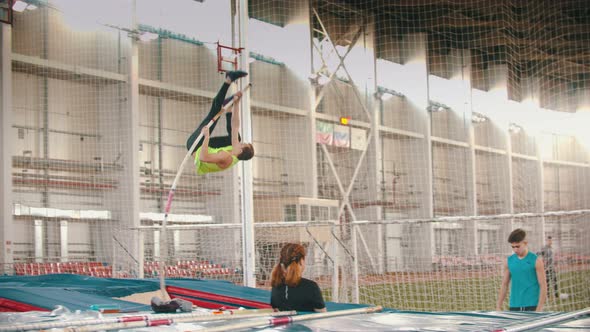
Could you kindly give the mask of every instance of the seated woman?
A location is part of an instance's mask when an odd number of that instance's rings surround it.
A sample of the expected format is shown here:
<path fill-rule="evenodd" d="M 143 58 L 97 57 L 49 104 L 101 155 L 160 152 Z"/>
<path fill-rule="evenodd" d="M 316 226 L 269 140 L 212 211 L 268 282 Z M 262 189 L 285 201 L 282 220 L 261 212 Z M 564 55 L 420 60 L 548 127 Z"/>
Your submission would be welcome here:
<path fill-rule="evenodd" d="M 325 305 L 320 289 L 316 282 L 302 277 L 302 274 L 305 268 L 305 251 L 304 247 L 298 244 L 291 243 L 286 245 L 281 249 L 279 262 L 273 269 L 271 279 L 272 288 L 271 295 L 271 306 L 276 310 L 282 311 L 297 310 L 295 311 L 323 312 L 327 311 Z"/>

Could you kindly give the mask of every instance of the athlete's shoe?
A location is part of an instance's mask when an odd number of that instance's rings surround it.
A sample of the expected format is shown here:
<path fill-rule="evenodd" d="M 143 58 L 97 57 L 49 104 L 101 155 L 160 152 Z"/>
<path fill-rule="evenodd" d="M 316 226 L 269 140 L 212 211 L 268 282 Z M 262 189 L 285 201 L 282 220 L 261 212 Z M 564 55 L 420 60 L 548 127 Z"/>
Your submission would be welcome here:
<path fill-rule="evenodd" d="M 238 70 L 234 71 L 228 71 L 226 74 L 226 78 L 228 78 L 233 82 L 238 79 L 244 77 L 248 75 L 248 73 L 244 71 Z"/>

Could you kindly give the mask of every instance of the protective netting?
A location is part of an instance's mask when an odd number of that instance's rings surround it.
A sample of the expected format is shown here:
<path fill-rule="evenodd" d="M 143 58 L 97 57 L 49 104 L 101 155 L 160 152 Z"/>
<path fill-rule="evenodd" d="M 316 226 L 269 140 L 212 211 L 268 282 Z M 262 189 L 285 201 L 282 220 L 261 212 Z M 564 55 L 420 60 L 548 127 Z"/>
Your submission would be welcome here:
<path fill-rule="evenodd" d="M 548 310 L 572 310 L 590 305 L 587 284 L 590 277 L 590 163 L 586 127 L 590 105 L 590 22 L 587 1 L 433 0 L 405 1 L 302 0 L 200 1 L 187 0 L 85 1 L 31 1 L 37 8 L 13 13 L 12 51 L 12 152 L 12 169 L 14 218 L 11 222 L 12 260 L 4 260 L 17 275 L 62 272 L 121 277 L 158 277 L 157 261 L 164 259 L 168 277 L 204 277 L 243 282 L 245 272 L 243 233 L 245 196 L 253 201 L 255 276 L 259 287 L 267 287 L 281 247 L 288 242 L 304 243 L 308 251 L 306 276 L 317 280 L 329 301 L 356 301 L 412 310 L 494 310 L 504 259 L 511 253 L 506 237 L 516 226 L 528 230 L 530 250 L 538 252 L 552 236 L 558 294 L 549 289 Z M 237 61 L 253 83 L 243 115 L 244 128 L 251 128 L 256 157 L 223 172 L 197 176 L 192 161 L 183 169 L 165 231 L 161 230 L 168 191 L 187 151 L 186 140 L 206 115 L 224 77 L 218 73 L 217 43 L 244 51 L 247 61 Z M 245 190 L 242 166 L 251 163 L 253 190 Z M 226 119 L 222 115 L 212 137 L 226 135 Z M 238 51 L 226 57 L 240 59 Z"/>
<path fill-rule="evenodd" d="M 533 216 L 519 215 L 480 217 L 451 217 L 435 220 L 382 221 L 359 225 L 357 233 L 359 290 L 360 303 L 372 302 L 381 303 L 387 306 L 430 311 L 462 311 L 466 308 L 478 308 L 482 310 L 494 310 L 501 279 L 501 265 L 511 252 L 506 240 L 512 228 L 522 227 L 528 233 L 529 249 L 539 255 L 544 245 L 543 232 L 552 236 L 554 254 L 548 281 L 547 310 L 568 310 L 587 306 L 587 292 L 584 285 L 588 275 L 588 251 L 586 240 L 573 229 L 587 230 L 588 213 L 571 215 Z M 379 233 L 398 234 L 399 241 L 378 240 L 371 236 Z M 369 242 L 367 246 L 360 246 L 363 241 Z M 383 250 L 379 246 L 387 246 L 388 250 Z"/>
<path fill-rule="evenodd" d="M 130 111 L 128 76 L 129 40 L 124 32 L 107 28 L 93 20 L 81 20 L 77 13 L 97 10 L 96 15 L 112 10 L 118 14 L 111 16 L 113 24 L 129 26 L 131 14 L 130 3 L 110 3 L 111 8 L 107 9 L 96 3 L 88 8 L 74 2 L 57 1 L 52 3 L 39 2 L 37 8 L 14 14 L 11 45 L 12 59 L 12 100 L 13 122 L 12 160 L 14 216 L 12 233 L 13 253 L 15 261 L 50 263 L 73 261 L 107 262 L 121 267 L 123 271 L 137 270 L 137 263 L 125 251 L 137 255 L 138 239 L 133 234 L 124 238 L 119 238 L 120 231 L 132 225 L 135 209 L 129 207 L 129 198 L 137 187 L 133 185 L 131 174 L 138 172 L 131 167 L 136 147 L 130 145 L 136 124 Z M 28 266 L 38 273 L 57 269 L 57 266 Z M 73 269 L 81 271 L 91 269 L 102 276 L 102 263 L 100 268 L 88 265 Z"/>

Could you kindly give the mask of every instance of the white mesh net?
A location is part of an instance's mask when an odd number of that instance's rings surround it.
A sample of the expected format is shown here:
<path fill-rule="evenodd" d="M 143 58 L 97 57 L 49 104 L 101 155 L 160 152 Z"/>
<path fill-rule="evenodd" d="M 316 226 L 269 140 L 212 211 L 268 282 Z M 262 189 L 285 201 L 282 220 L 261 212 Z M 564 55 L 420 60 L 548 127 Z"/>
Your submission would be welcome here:
<path fill-rule="evenodd" d="M 540 251 L 548 236 L 552 236 L 557 284 L 551 280 L 547 310 L 573 310 L 590 306 L 587 284 L 590 277 L 590 162 L 585 124 L 590 103 L 588 54 L 590 34 L 586 1 L 439 1 L 267 0 L 235 1 L 91 1 L 32 1 L 38 8 L 12 14 L 12 150 L 13 182 L 12 258 L 4 261 L 15 274 L 74 273 L 113 277 L 159 277 L 157 262 L 163 259 L 167 276 L 223 279 L 242 284 L 246 272 L 254 272 L 259 287 L 270 288 L 270 273 L 285 242 L 302 242 L 309 251 L 305 276 L 318 281 L 327 300 L 369 303 L 410 310 L 494 310 L 504 261 L 511 251 L 506 239 L 511 230 L 520 226 L 528 232 L 531 251 Z M 168 193 L 187 150 L 186 141 L 207 113 L 224 77 L 218 71 L 217 43 L 246 52 L 247 63 L 238 63 L 253 84 L 243 122 L 251 131 L 256 157 L 222 172 L 197 176 L 191 159 L 181 173 L 165 232 L 162 228 Z M 251 198 L 253 206 L 255 271 L 247 271 L 244 262 L 244 198 Z M 253 190 L 245 189 L 243 168 L 252 166 Z M 230 50 L 223 65 L 226 71 L 242 54 Z M 222 115 L 212 137 L 226 135 L 226 119 Z M 228 96 L 240 87 L 231 87 Z"/>

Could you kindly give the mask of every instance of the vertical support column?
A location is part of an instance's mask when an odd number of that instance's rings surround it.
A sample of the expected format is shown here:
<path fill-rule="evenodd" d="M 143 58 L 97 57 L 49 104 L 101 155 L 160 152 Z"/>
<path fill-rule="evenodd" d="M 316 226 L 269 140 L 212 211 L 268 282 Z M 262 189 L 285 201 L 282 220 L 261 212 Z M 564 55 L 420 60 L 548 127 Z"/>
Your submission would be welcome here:
<path fill-rule="evenodd" d="M 161 256 L 160 243 L 160 231 L 158 230 L 154 230 L 153 235 L 153 261 L 159 261 Z"/>
<path fill-rule="evenodd" d="M 92 246 L 97 260 L 109 263 L 113 266 L 113 276 L 117 277 L 119 272 L 123 271 L 137 277 L 139 243 L 137 231 L 133 230 L 140 226 L 139 211 L 140 194 L 139 175 L 139 86 L 138 47 L 133 35 L 121 32 L 118 41 L 118 72 L 126 76 L 126 81 L 108 85 L 98 85 L 97 90 L 98 122 L 97 126 L 100 136 L 97 148 L 97 156 L 102 162 L 116 164 L 119 169 L 113 174 L 114 178 L 119 184 L 116 189 L 102 196 L 104 208 L 110 211 L 113 223 L 97 223 L 97 231 L 92 233 Z M 135 0 L 131 0 L 131 11 L 128 15 L 131 29 L 136 28 L 135 17 Z"/>
<path fill-rule="evenodd" d="M 428 105 L 429 91 L 427 60 L 427 35 L 420 33 L 405 35 L 400 47 L 403 54 L 403 65 L 396 66 L 396 70 L 393 74 L 397 78 L 393 83 L 394 90 L 403 93 L 409 106 L 418 114 L 425 138 L 423 141 L 412 143 L 414 149 L 425 151 L 425 158 L 416 161 L 410 176 L 426 179 L 417 190 L 424 192 L 419 202 L 422 208 L 417 218 L 434 218 L 433 189 L 432 144 L 431 133 L 430 116 L 427 110 Z M 404 236 L 409 243 L 420 243 L 420 245 L 406 249 L 405 257 L 414 256 L 419 259 L 404 260 L 405 267 L 420 270 L 429 270 L 432 266 L 431 262 L 434 249 L 434 232 L 431 223 L 419 225 L 403 225 Z"/>
<path fill-rule="evenodd" d="M 43 252 L 43 221 L 41 220 L 34 220 L 34 252 L 35 262 L 39 262 L 37 263 L 43 262 L 44 253 Z"/>
<path fill-rule="evenodd" d="M 473 91 L 474 95 L 474 103 L 477 104 L 476 109 L 481 109 L 491 116 L 495 117 L 493 125 L 497 125 L 500 129 L 494 131 L 498 135 L 493 135 L 489 143 L 493 147 L 495 146 L 505 151 L 505 156 L 498 157 L 504 159 L 498 164 L 505 172 L 495 173 L 504 176 L 499 180 L 502 184 L 499 194 L 505 200 L 505 204 L 501 208 L 506 214 L 513 210 L 512 165 L 512 155 L 508 151 L 510 143 L 510 138 L 506 132 L 509 126 L 509 117 L 505 114 L 513 107 L 514 102 L 508 100 L 508 84 L 509 70 L 507 65 L 503 64 L 490 64 L 484 74 L 488 85 L 489 91 L 485 92 L 479 91 Z M 499 220 L 499 226 L 500 237 L 503 242 L 513 228 L 513 218 Z M 510 250 L 507 246 L 499 245 L 497 249 L 499 253 L 508 254 Z"/>
<path fill-rule="evenodd" d="M 424 65 L 426 70 L 425 74 L 426 86 L 426 94 L 425 98 L 421 100 L 423 103 L 419 109 L 424 112 L 426 117 L 425 138 L 427 157 L 427 167 L 428 178 L 425 202 L 425 209 L 428 213 L 427 218 L 434 218 L 435 214 L 434 209 L 434 179 L 435 177 L 433 163 L 433 150 L 434 150 L 432 138 L 432 114 L 428 111 L 429 97 L 430 99 L 429 82 L 428 57 L 426 49 L 427 45 L 427 36 L 424 36 L 424 46 L 423 57 Z M 424 257 L 416 268 L 423 270 L 427 270 L 431 269 L 425 264 L 432 265 L 430 263 L 435 254 L 436 248 L 436 243 L 434 225 L 433 223 L 428 223 L 425 227 L 426 234 L 425 234 L 424 238 L 429 240 L 427 244 L 424 244 L 424 247 L 427 251 L 417 254 L 421 257 Z M 417 248 L 419 251 L 421 248 Z"/>
<path fill-rule="evenodd" d="M 119 264 L 121 263 L 114 258 L 113 257 L 112 270 L 112 276 L 113 278 L 117 278 L 117 270 L 116 268 L 120 266 Z M 111 245 L 111 249 L 110 249 L 114 254 L 117 250 L 117 245 L 116 241 L 111 241 L 110 244 Z"/>
<path fill-rule="evenodd" d="M 506 151 L 507 173 L 507 177 L 506 181 L 507 191 L 506 205 L 507 213 L 514 214 L 514 197 L 513 174 L 512 149 L 512 145 L 510 132 L 506 131 Z M 509 218 L 508 231 L 511 231 L 514 227 L 514 218 Z"/>
<path fill-rule="evenodd" d="M 60 220 L 60 262 L 68 262 L 68 221 L 64 220 Z"/>
<path fill-rule="evenodd" d="M 242 188 L 241 175 L 242 177 L 242 165 L 238 165 L 229 171 L 230 175 L 224 176 L 220 186 L 220 191 L 221 197 L 225 197 L 224 201 L 217 200 L 213 200 L 208 204 L 208 208 L 211 212 L 214 218 L 218 218 L 217 222 L 226 223 L 234 223 L 241 222 L 242 218 L 241 192 Z M 231 48 L 240 48 L 240 28 L 237 21 L 239 18 L 239 9 L 238 0 L 231 0 L 231 7 L 230 11 L 231 21 Z M 244 253 L 243 251 L 244 245 L 242 241 L 238 241 L 232 245 L 233 256 L 227 258 L 233 261 L 238 262 L 242 261 Z M 242 238 L 243 232 L 242 228 L 228 229 L 229 235 L 235 238 Z M 233 86 L 228 89 L 228 95 L 232 94 Z M 241 104 L 241 115 L 244 116 L 244 108 Z M 248 70 L 248 68 L 241 68 L 236 66 L 236 69 Z M 242 136 L 244 135 L 241 127 L 240 129 Z M 239 83 L 245 79 L 239 79 Z M 240 64 L 243 59 L 239 58 Z M 228 205 L 233 208 L 227 209 Z"/>
<path fill-rule="evenodd" d="M 144 266 L 145 262 L 145 232 L 141 230 L 137 230 L 139 245 L 139 250 L 138 254 L 137 259 L 139 263 L 138 270 L 138 278 L 143 279 L 145 276 Z"/>
<path fill-rule="evenodd" d="M 373 134 L 371 138 L 374 141 L 369 146 L 371 149 L 371 161 L 373 165 L 369 172 L 373 183 L 371 183 L 372 191 L 368 194 L 372 195 L 372 199 L 383 198 L 382 194 L 384 182 L 383 163 L 381 132 L 381 124 L 382 102 L 381 98 L 375 98 L 375 94 L 378 90 L 377 58 L 374 49 L 373 40 L 375 39 L 374 22 L 370 25 L 371 38 L 364 44 L 372 50 L 371 54 L 373 70 L 373 81 L 372 88 L 375 93 L 367 99 L 372 100 L 372 107 L 370 108 L 372 113 L 371 122 L 371 130 Z M 386 243 L 386 227 L 383 223 L 375 225 L 377 233 L 375 237 L 376 245 L 375 253 L 378 255 L 377 260 L 377 269 L 376 273 L 383 273 L 387 262 Z M 383 220 L 384 211 L 382 206 L 376 206 L 374 213 L 371 217 L 375 220 Z"/>
<path fill-rule="evenodd" d="M 309 130 L 311 138 L 309 146 L 310 155 L 309 182 L 305 182 L 309 187 L 309 192 L 312 198 L 318 198 L 318 174 L 317 170 L 318 166 L 317 149 L 315 136 L 317 131 L 316 126 L 316 121 L 315 110 L 311 110 L 309 113 Z"/>
<path fill-rule="evenodd" d="M 475 131 L 470 119 L 472 118 L 473 111 L 470 107 L 465 113 L 468 118 L 464 121 L 469 121 L 470 123 L 468 131 L 469 148 L 470 156 L 470 165 L 471 177 L 469 182 L 470 186 L 468 194 L 469 204 L 468 208 L 470 214 L 475 216 L 478 215 L 477 200 L 477 183 L 475 141 Z M 471 224 L 466 225 L 468 228 L 471 236 L 473 240 L 471 245 L 466 245 L 466 248 L 476 255 L 480 254 L 478 248 L 478 221 L 474 220 Z"/>
<path fill-rule="evenodd" d="M 252 162 L 241 162 L 242 188 L 242 202 L 241 206 L 242 210 L 243 228 L 242 236 L 243 244 L 244 285 L 250 287 L 256 287 L 255 268 L 255 250 L 253 204 L 253 181 Z M 239 45 L 242 49 L 240 56 L 240 63 L 243 69 L 247 69 L 249 56 L 249 50 L 247 46 L 249 13 L 248 15 L 248 0 L 240 0 L 238 13 L 239 19 Z M 252 118 L 250 106 L 250 92 L 248 91 L 241 99 L 242 129 L 241 131 L 245 142 L 252 142 Z M 249 76 L 241 79 L 241 84 L 245 87 L 249 82 Z"/>
<path fill-rule="evenodd" d="M 308 180 L 306 182 L 306 191 L 314 198 L 318 198 L 318 163 L 316 135 L 317 130 L 316 125 L 317 94 L 317 88 L 315 84 L 311 83 L 309 85 L 309 114 L 308 119 L 310 136 L 309 147 L 310 163 Z M 312 5 L 310 0 L 309 5 L 306 9 L 308 26 L 309 46 L 309 61 L 310 59 L 309 73 L 311 74 L 316 71 L 314 64 L 313 18 L 313 14 L 310 15 Z"/>
<path fill-rule="evenodd" d="M 353 293 L 352 296 L 352 302 L 359 304 L 359 265 L 358 260 L 359 254 L 357 241 L 358 233 L 358 228 L 355 224 L 351 229 L 352 247 L 352 251 L 354 256 L 353 267 L 353 273 L 354 277 L 353 280 L 354 284 L 352 288 Z"/>
<path fill-rule="evenodd" d="M 43 159 L 47 161 L 50 157 L 49 148 L 49 119 L 50 115 L 49 104 L 49 82 L 48 75 L 42 75 L 42 97 L 41 101 L 42 105 L 42 135 L 38 135 L 40 140 L 39 145 L 42 149 Z M 42 50 L 41 59 L 49 59 L 49 38 L 48 34 L 43 34 L 42 39 Z M 49 10 L 44 8 L 42 12 L 42 31 L 49 31 Z M 42 188 L 42 206 L 46 207 L 50 207 L 49 196 L 49 191 L 48 186 L 44 185 Z M 47 179 L 49 176 L 49 168 L 43 168 L 43 174 Z"/>
<path fill-rule="evenodd" d="M 508 99 L 509 95 L 509 69 L 507 65 L 502 64 L 489 67 L 490 97 L 496 99 L 498 107 L 509 109 L 510 103 Z M 512 175 L 513 171 L 512 164 L 512 147 L 510 133 L 505 128 L 504 130 L 506 131 L 504 136 L 506 153 L 506 162 L 507 176 L 504 180 L 506 191 L 503 196 L 506 197 L 506 206 L 505 204 L 504 209 L 507 213 L 514 214 L 513 194 L 513 184 Z M 514 220 L 510 218 L 510 229 L 513 229 L 512 224 Z"/>
<path fill-rule="evenodd" d="M 534 135 L 535 143 L 535 155 L 537 159 L 536 176 L 537 185 L 535 194 L 537 203 L 534 212 L 542 213 L 545 211 L 544 200 L 544 167 L 542 153 L 540 143 L 541 145 L 541 134 Z M 522 81 L 523 88 L 522 103 L 527 105 L 532 108 L 539 109 L 542 102 L 543 79 L 538 77 L 528 78 Z M 539 220 L 540 224 L 540 238 L 542 242 L 540 244 L 544 243 L 546 236 L 545 218 L 542 215 Z"/>
<path fill-rule="evenodd" d="M 486 101 L 501 110 L 511 109 L 513 103 L 508 100 L 509 94 L 509 69 L 507 64 L 498 64 L 496 65 L 490 65 L 486 73 L 489 83 L 489 91 L 486 95 Z M 512 165 L 511 138 L 508 131 L 509 123 L 504 123 L 502 126 L 503 134 L 500 138 L 506 151 L 504 164 L 507 176 L 502 180 L 504 191 L 500 193 L 505 199 L 505 203 L 502 209 L 507 213 L 511 214 L 514 212 L 513 195 L 513 185 L 512 176 L 513 170 Z M 510 217 L 508 224 L 504 225 L 505 234 L 508 234 L 513 228 L 514 219 Z M 494 143 L 493 141 L 489 143 Z"/>
<path fill-rule="evenodd" d="M 176 256 L 176 254 L 180 252 L 180 231 L 178 230 L 173 230 L 173 247 L 174 251 L 171 256 Z"/>
<path fill-rule="evenodd" d="M 309 169 L 310 173 L 306 182 L 306 186 L 309 186 L 307 190 L 313 198 L 318 198 L 318 158 L 316 137 L 317 125 L 316 110 L 319 105 L 318 100 L 319 97 L 317 83 L 309 83 L 309 111 L 308 122 L 310 137 L 309 145 L 308 149 L 310 157 Z M 331 255 L 333 259 L 332 284 L 331 301 L 340 302 L 340 257 L 339 252 L 340 250 L 338 242 L 332 238 Z M 310 0 L 308 11 L 308 28 L 310 60 L 310 74 L 316 73 L 316 69 L 314 65 L 314 46 L 313 33 L 314 29 L 313 24 L 314 18 L 311 12 L 312 4 Z M 341 221 L 336 217 L 335 223 L 338 225 Z"/>
<path fill-rule="evenodd" d="M 371 120 L 371 129 L 373 133 L 372 137 L 373 141 L 372 147 L 373 151 L 372 162 L 375 164 L 370 173 L 374 182 L 374 191 L 373 189 L 374 199 L 381 196 L 382 188 L 384 184 L 383 172 L 382 171 L 383 164 L 381 133 L 380 129 L 381 121 L 381 100 L 374 100 L 372 110 L 373 116 Z M 387 260 L 386 253 L 386 226 L 382 224 L 375 225 L 377 233 L 375 239 L 377 244 L 376 249 L 378 270 L 375 273 L 384 273 Z M 383 220 L 383 207 L 379 206 L 372 217 L 376 220 Z M 377 79 L 375 79 L 375 92 L 377 89 Z M 374 56 L 374 67 L 376 70 L 376 59 Z"/>
<path fill-rule="evenodd" d="M 340 288 L 339 257 L 339 242 L 332 238 L 331 255 L 333 259 L 333 264 L 332 287 L 332 297 L 331 301 L 335 302 L 339 302 L 340 296 L 339 288 Z M 333 228 L 338 229 L 340 225 L 340 220 L 336 220 Z"/>
<path fill-rule="evenodd" d="M 544 186 L 544 166 L 543 159 L 541 151 L 540 143 L 541 143 L 540 135 L 535 136 L 535 143 L 537 162 L 537 179 L 538 183 L 537 190 L 537 210 L 540 214 L 545 212 L 545 206 L 544 199 L 545 201 Z M 541 225 L 541 231 L 542 241 L 545 241 L 546 237 L 546 230 L 545 219 L 543 214 L 540 219 Z"/>
<path fill-rule="evenodd" d="M 120 222 L 124 232 L 124 236 L 118 236 L 119 241 L 127 248 L 120 248 L 115 252 L 119 252 L 126 269 L 133 275 L 138 275 L 138 267 L 136 262 L 138 255 L 139 242 L 137 236 L 137 232 L 128 230 L 131 228 L 138 228 L 140 225 L 139 212 L 140 193 L 139 176 L 139 157 L 138 153 L 139 145 L 139 80 L 138 49 L 137 41 L 132 37 L 130 37 L 130 52 L 128 60 L 128 68 L 129 72 L 128 83 L 128 110 L 121 115 L 123 122 L 121 126 L 125 134 L 121 136 L 122 142 L 122 149 L 124 173 L 121 178 L 120 193 L 126 204 L 120 207 Z M 133 28 L 137 25 L 135 20 L 136 10 L 135 0 L 133 4 L 132 20 Z M 113 259 L 120 258 L 115 255 Z M 139 262 L 140 266 L 144 262 Z"/>
<path fill-rule="evenodd" d="M 11 141 L 13 132 L 12 127 L 13 123 L 12 118 L 12 94 L 11 37 L 12 29 L 11 25 L 4 23 L 0 23 L 0 99 L 1 103 L 0 116 L 0 228 L 0 273 L 7 274 L 12 274 L 13 252 L 12 246 L 13 236 L 13 208 L 12 193 L 13 189 L 12 182 L 12 157 L 13 153 Z"/>
<path fill-rule="evenodd" d="M 452 50 L 458 54 L 452 57 L 461 61 L 457 65 L 456 76 L 452 77 L 460 82 L 461 92 L 461 97 L 457 104 L 451 106 L 458 110 L 462 110 L 464 122 L 464 125 L 467 129 L 469 148 L 469 176 L 468 183 L 470 184 L 467 189 L 467 196 L 469 200 L 468 207 L 468 213 L 472 215 L 478 215 L 477 198 L 477 186 L 475 140 L 475 129 L 472 121 L 473 117 L 473 112 L 471 91 L 472 87 L 471 82 L 471 53 L 467 50 Z M 465 248 L 466 248 L 465 256 L 469 255 L 478 254 L 478 221 L 474 220 L 465 226 L 469 232 L 466 242 Z"/>
<path fill-rule="evenodd" d="M 377 64 L 374 41 L 376 37 L 375 22 L 370 18 L 364 25 L 364 31 L 358 43 L 362 42 L 363 58 L 364 65 L 372 69 L 371 73 L 363 75 L 356 74 L 359 79 L 355 80 L 359 86 L 365 85 L 365 92 L 364 101 L 370 125 L 369 140 L 366 157 L 368 187 L 365 193 L 366 197 L 358 196 L 367 201 L 375 201 L 381 198 L 383 181 L 382 174 L 382 145 L 380 132 L 381 126 L 381 99 L 374 96 L 378 89 L 377 78 Z M 375 273 L 383 273 L 385 264 L 384 228 L 383 223 L 366 227 L 366 233 L 361 228 L 357 229 L 362 241 Z M 363 219 L 372 220 L 381 220 L 383 216 L 383 206 L 378 205 L 362 208 L 357 217 L 361 214 Z M 353 136 L 351 133 L 351 148 Z"/>
<path fill-rule="evenodd" d="M 514 214 L 514 205 L 513 182 L 513 176 L 512 153 L 512 145 L 510 133 L 507 130 L 506 135 L 506 158 L 508 174 L 508 178 L 506 179 L 507 183 L 507 192 L 506 209 L 509 214 Z"/>

